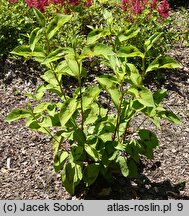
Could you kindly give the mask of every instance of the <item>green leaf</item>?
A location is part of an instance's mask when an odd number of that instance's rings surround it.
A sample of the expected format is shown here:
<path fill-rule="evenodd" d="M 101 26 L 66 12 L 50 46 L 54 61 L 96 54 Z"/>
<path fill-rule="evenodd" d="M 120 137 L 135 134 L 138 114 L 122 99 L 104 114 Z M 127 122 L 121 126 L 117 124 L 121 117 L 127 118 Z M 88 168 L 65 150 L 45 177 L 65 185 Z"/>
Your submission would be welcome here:
<path fill-rule="evenodd" d="M 45 27 L 46 25 L 46 21 L 45 17 L 38 9 L 33 7 L 33 10 L 36 17 L 38 21 L 41 26 L 41 27 Z"/>
<path fill-rule="evenodd" d="M 153 98 L 153 94 L 147 89 L 148 88 L 142 87 L 137 88 L 131 87 L 127 90 L 127 93 L 132 95 L 143 105 L 149 107 L 153 107 L 155 106 Z"/>
<path fill-rule="evenodd" d="M 52 127 L 53 126 L 51 117 L 49 116 L 44 116 L 42 119 L 41 123 L 40 121 L 39 124 L 40 126 L 45 128 Z"/>
<path fill-rule="evenodd" d="M 49 102 L 43 102 L 34 107 L 33 112 L 34 113 L 41 113 L 46 110 L 47 110 L 48 106 L 52 104 Z"/>
<path fill-rule="evenodd" d="M 50 70 L 46 72 L 42 75 L 41 76 L 42 79 L 51 84 L 54 86 L 58 86 L 58 83 L 53 72 Z"/>
<path fill-rule="evenodd" d="M 95 29 L 93 30 L 88 34 L 87 39 L 87 44 L 92 44 L 96 42 L 98 40 L 103 37 L 107 37 L 105 36 L 110 35 L 110 33 L 108 29 Z"/>
<path fill-rule="evenodd" d="M 137 100 L 142 104 L 146 106 L 153 107 L 154 107 L 154 104 L 153 95 L 149 90 L 144 88 L 144 90 L 143 88 L 140 92 L 139 90 L 139 97 L 141 97 Z"/>
<path fill-rule="evenodd" d="M 94 50 L 94 56 L 102 56 L 106 57 L 110 55 L 114 55 L 114 53 L 110 47 L 108 45 L 99 43 L 100 44 L 95 45 Z"/>
<path fill-rule="evenodd" d="M 84 151 L 83 147 L 79 146 L 74 146 L 71 150 L 71 156 L 73 161 L 76 162 L 78 160 L 79 160 L 83 153 L 83 149 Z"/>
<path fill-rule="evenodd" d="M 155 43 L 157 42 L 162 35 L 164 33 L 159 33 L 157 32 L 153 34 L 149 39 L 145 41 L 144 46 L 146 52 L 150 50 L 154 44 Z"/>
<path fill-rule="evenodd" d="M 43 84 L 38 87 L 37 88 L 35 92 L 35 97 L 38 101 L 41 100 L 41 99 L 45 93 L 46 91 L 47 90 L 48 90 L 47 86 L 44 85 L 46 84 Z"/>
<path fill-rule="evenodd" d="M 72 71 L 68 65 L 66 60 L 62 61 L 58 64 L 58 65 L 55 70 L 56 72 L 56 73 L 69 76 L 74 76 L 75 77 L 76 76 Z"/>
<path fill-rule="evenodd" d="M 97 119 L 105 116 L 107 112 L 107 110 L 101 107 L 101 109 L 97 103 L 92 103 L 90 107 L 90 109 L 86 110 L 84 113 L 84 122 L 87 126 L 87 124 L 91 124 L 95 123 L 95 122 Z"/>
<path fill-rule="evenodd" d="M 54 158 L 54 162 L 53 167 L 54 165 L 55 172 L 57 172 L 61 170 L 62 170 L 67 158 L 68 158 L 69 155 L 67 151 L 60 151 L 59 153 L 58 151 L 58 155 L 57 153 Z"/>
<path fill-rule="evenodd" d="M 141 86 L 142 82 L 142 78 L 138 70 L 134 65 L 130 63 L 126 63 L 126 70 L 128 74 L 129 80 L 134 86 Z"/>
<path fill-rule="evenodd" d="M 108 58 L 108 56 L 111 56 L 115 54 L 112 49 L 112 48 L 105 44 L 100 43 L 96 43 L 98 44 L 87 46 L 89 47 L 84 47 L 84 48 L 80 56 L 81 59 L 83 59 L 87 57 L 96 56 L 102 56 L 106 58 Z"/>
<path fill-rule="evenodd" d="M 15 109 L 9 113 L 6 117 L 5 120 L 6 122 L 10 122 L 18 120 L 23 118 L 27 118 L 27 117 L 31 116 L 31 112 L 27 110 L 23 109 Z"/>
<path fill-rule="evenodd" d="M 42 63 L 43 64 L 48 64 L 52 62 L 56 61 L 64 57 L 65 53 L 64 54 L 64 49 L 62 48 L 57 48 L 57 49 L 53 51 L 46 57 Z"/>
<path fill-rule="evenodd" d="M 136 140 L 132 140 L 126 145 L 126 149 L 125 150 L 132 158 L 134 160 L 137 162 L 139 162 L 140 158 L 140 155 L 142 147 L 138 141 Z"/>
<path fill-rule="evenodd" d="M 144 58 L 144 54 L 143 53 L 139 51 L 139 49 L 134 46 L 130 45 L 129 45 L 125 47 L 121 47 L 118 51 L 118 53 L 117 53 L 119 57 L 126 57 L 124 58 L 133 57 L 138 57 L 136 56 L 143 58 Z"/>
<path fill-rule="evenodd" d="M 141 153 L 150 159 L 153 157 L 153 149 L 157 147 L 159 144 L 158 138 L 157 137 L 154 133 L 150 131 L 145 129 L 140 129 L 138 133 L 140 137 L 140 140 L 138 141 L 143 147 L 143 151 L 141 151 Z"/>
<path fill-rule="evenodd" d="M 170 57 L 168 56 L 160 56 L 158 57 L 150 64 L 146 70 L 146 73 L 151 71 L 163 68 L 181 68 L 181 65 L 176 61 Z"/>
<path fill-rule="evenodd" d="M 61 177 L 63 185 L 66 189 L 71 195 L 74 195 L 75 191 L 75 187 L 79 184 L 83 177 L 82 170 L 82 166 L 81 164 L 71 163 L 67 163 L 64 167 Z"/>
<path fill-rule="evenodd" d="M 134 28 L 130 28 L 130 29 L 123 32 L 123 31 L 118 34 L 118 38 L 120 42 L 122 42 L 130 39 L 136 36 L 137 36 L 137 35 L 140 31 L 140 29 L 137 29 L 137 30 Z"/>
<path fill-rule="evenodd" d="M 129 177 L 132 178 L 136 178 L 138 173 L 138 170 L 136 162 L 132 159 L 129 159 L 127 164 L 128 164 L 129 173 Z"/>
<path fill-rule="evenodd" d="M 47 29 L 47 33 L 49 41 L 51 38 L 52 40 L 52 38 L 61 27 L 70 20 L 72 16 L 71 15 L 67 15 L 59 14 L 55 16 L 52 21 L 48 24 Z"/>
<path fill-rule="evenodd" d="M 80 67 L 77 61 L 73 59 L 66 57 L 66 62 L 68 66 L 71 71 L 73 76 L 78 78 L 79 76 L 80 71 Z"/>
<path fill-rule="evenodd" d="M 62 136 L 55 135 L 55 137 L 54 135 L 52 140 L 53 150 L 53 154 L 54 156 L 58 153 L 60 145 L 63 139 Z"/>
<path fill-rule="evenodd" d="M 165 89 L 159 89 L 161 90 L 157 90 L 153 95 L 154 100 L 157 105 L 161 103 L 164 98 L 165 98 L 167 94 L 167 90 Z"/>
<path fill-rule="evenodd" d="M 77 102 L 76 98 L 71 98 L 69 99 L 63 103 L 63 105 L 60 111 L 60 115 L 59 116 L 61 125 L 63 126 L 67 123 L 74 113 L 76 111 L 77 107 Z"/>
<path fill-rule="evenodd" d="M 42 58 L 42 59 L 45 58 L 45 55 L 42 48 L 40 47 L 35 47 L 35 48 L 32 53 L 32 50 L 31 50 L 29 45 L 22 45 L 18 46 L 10 53 L 14 54 L 25 57 L 25 58 L 29 57 L 33 57 Z"/>
<path fill-rule="evenodd" d="M 31 33 L 29 39 L 30 48 L 32 52 L 34 51 L 36 43 L 39 41 L 42 36 L 41 34 L 43 30 L 44 29 L 39 28 L 35 28 Z"/>
<path fill-rule="evenodd" d="M 116 86 L 117 85 L 113 82 L 116 82 L 115 78 L 111 76 L 107 75 L 102 75 L 104 76 L 98 77 L 96 78 L 99 83 L 102 87 L 103 88 L 107 91 L 116 107 L 117 109 L 119 106 L 120 102 L 121 94 Z"/>
<path fill-rule="evenodd" d="M 93 87 L 88 87 L 87 90 L 86 89 L 82 96 L 83 110 L 85 111 L 86 109 L 90 108 L 90 107 L 93 102 L 98 96 L 100 94 L 101 90 L 98 86 L 91 86 Z"/>
<path fill-rule="evenodd" d="M 117 161 L 119 164 L 121 172 L 124 177 L 127 177 L 129 174 L 129 170 L 127 165 L 127 161 L 125 157 L 121 156 L 120 155 L 117 159 Z"/>
<path fill-rule="evenodd" d="M 87 37 L 87 44 L 92 44 L 96 42 L 96 41 L 102 37 L 102 31 L 104 30 L 100 29 L 95 29 L 89 33 Z"/>
<path fill-rule="evenodd" d="M 158 115 L 161 119 L 162 118 L 169 120 L 169 121 L 174 123 L 177 124 L 181 124 L 182 123 L 178 116 L 176 116 L 173 112 L 166 110 L 167 111 L 162 111 L 158 113 Z"/>
<path fill-rule="evenodd" d="M 96 161 L 96 162 L 100 160 L 98 151 L 94 148 L 87 144 L 84 144 L 84 146 L 85 150 L 90 157 L 95 161 Z"/>
<path fill-rule="evenodd" d="M 118 144 L 116 141 L 108 141 L 106 142 L 105 143 L 105 152 L 107 156 L 106 156 L 108 161 L 114 161 L 117 157 L 119 152 L 120 151 L 115 148 L 119 145 Z M 102 158 L 103 160 L 104 158 L 104 154 Z"/>
<path fill-rule="evenodd" d="M 99 174 L 99 170 L 100 168 L 98 164 L 89 164 L 84 170 L 83 179 L 87 187 L 88 187 L 94 183 L 97 178 Z"/>

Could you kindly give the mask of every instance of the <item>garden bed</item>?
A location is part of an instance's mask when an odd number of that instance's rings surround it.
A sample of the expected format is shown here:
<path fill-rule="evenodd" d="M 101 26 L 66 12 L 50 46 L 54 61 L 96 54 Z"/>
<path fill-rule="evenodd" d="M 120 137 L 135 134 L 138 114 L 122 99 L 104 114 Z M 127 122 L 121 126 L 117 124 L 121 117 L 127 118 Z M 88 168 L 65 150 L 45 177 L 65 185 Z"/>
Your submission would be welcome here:
<path fill-rule="evenodd" d="M 40 81 L 39 76 L 39 69 L 34 62 L 20 62 L 13 60 L 7 59 L 1 62 L 0 67 L 0 160 L 0 198 L 3 199 L 189 199 L 189 114 L 189 47 L 177 46 L 172 50 L 171 54 L 182 63 L 183 68 L 178 70 L 165 71 L 159 72 L 159 76 L 150 74 L 146 81 L 146 85 L 150 88 L 164 88 L 168 89 L 168 96 L 163 104 L 173 111 L 182 119 L 182 125 L 175 125 L 162 120 L 161 130 L 158 130 L 151 125 L 151 130 L 156 132 L 160 142 L 160 147 L 155 150 L 153 161 L 142 158 L 139 177 L 130 181 L 124 178 L 115 178 L 115 183 L 109 184 L 102 182 L 100 184 L 96 183 L 90 190 L 83 193 L 78 193 L 78 196 L 71 197 L 61 185 L 60 176 L 54 173 L 52 162 L 53 160 L 53 154 L 51 146 L 51 141 L 49 138 L 29 130 L 24 126 L 24 122 L 20 121 L 9 124 L 4 122 L 4 118 L 13 108 L 25 106 L 27 102 L 24 93 L 34 90 Z"/>

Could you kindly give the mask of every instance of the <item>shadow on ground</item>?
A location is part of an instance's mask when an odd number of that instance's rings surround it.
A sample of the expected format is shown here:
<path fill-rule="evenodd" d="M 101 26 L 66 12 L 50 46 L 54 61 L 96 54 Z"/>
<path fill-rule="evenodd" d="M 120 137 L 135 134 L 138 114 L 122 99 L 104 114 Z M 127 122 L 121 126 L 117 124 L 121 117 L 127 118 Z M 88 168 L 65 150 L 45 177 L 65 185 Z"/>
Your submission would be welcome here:
<path fill-rule="evenodd" d="M 185 186 L 185 182 L 177 183 L 179 184 L 174 184 L 168 179 L 162 182 L 155 183 L 150 181 L 147 177 L 142 174 L 140 174 L 137 179 L 129 179 L 122 177 L 120 177 L 115 179 L 114 183 L 111 184 L 102 179 L 98 179 L 96 183 L 86 192 L 82 195 L 82 199 L 89 200 L 107 200 L 111 199 L 116 200 L 133 200 L 131 199 L 138 200 L 136 199 L 143 200 L 166 200 L 170 199 L 183 200 L 189 200 L 189 196 L 182 195 L 182 191 L 184 190 Z M 81 197 L 81 194 L 77 195 Z"/>
<path fill-rule="evenodd" d="M 20 60 L 8 58 L 5 57 L 0 59 L 0 79 L 2 79 L 4 83 L 4 84 L 9 85 L 14 79 L 18 79 L 19 78 L 25 82 L 30 82 L 34 84 L 35 85 L 37 81 L 37 79 L 43 71 L 39 64 L 35 61 L 31 60 L 18 59 Z"/>
<path fill-rule="evenodd" d="M 189 98 L 189 94 L 185 94 L 187 93 L 185 91 L 184 94 L 180 87 L 181 85 L 186 87 L 188 86 L 188 83 L 189 73 L 182 71 L 184 70 L 178 69 L 170 69 L 172 70 L 155 71 L 148 74 L 147 75 L 145 80 L 145 84 L 150 88 L 151 85 L 157 89 L 161 89 L 162 87 L 168 90 L 170 90 L 176 92 L 181 96 L 186 97 L 188 100 Z M 187 92 L 187 87 L 186 89 Z"/>

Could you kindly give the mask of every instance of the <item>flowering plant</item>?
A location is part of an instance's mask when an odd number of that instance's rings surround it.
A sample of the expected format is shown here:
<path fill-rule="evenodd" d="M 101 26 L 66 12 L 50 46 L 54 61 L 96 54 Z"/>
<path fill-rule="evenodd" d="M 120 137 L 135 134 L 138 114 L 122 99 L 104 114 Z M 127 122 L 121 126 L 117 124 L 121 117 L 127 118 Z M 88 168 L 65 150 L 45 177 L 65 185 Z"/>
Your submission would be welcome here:
<path fill-rule="evenodd" d="M 52 4 L 62 6 L 70 5 L 73 6 L 77 6 L 81 4 L 85 7 L 89 7 L 92 4 L 93 0 L 85 0 L 84 2 L 81 0 L 24 0 L 27 5 L 31 8 L 36 8 L 42 12 L 45 12 L 46 7 Z M 8 0 L 9 3 L 13 4 L 18 2 L 18 0 Z"/>
<path fill-rule="evenodd" d="M 160 17 L 166 19 L 170 14 L 170 10 L 169 3 L 166 1 L 168 0 L 122 0 L 121 2 L 121 6 L 122 10 L 130 12 L 129 13 L 130 17 L 134 16 L 132 15 L 137 15 L 143 13 L 147 8 L 149 11 L 147 15 L 149 16 L 151 13 L 155 11 L 159 13 Z"/>

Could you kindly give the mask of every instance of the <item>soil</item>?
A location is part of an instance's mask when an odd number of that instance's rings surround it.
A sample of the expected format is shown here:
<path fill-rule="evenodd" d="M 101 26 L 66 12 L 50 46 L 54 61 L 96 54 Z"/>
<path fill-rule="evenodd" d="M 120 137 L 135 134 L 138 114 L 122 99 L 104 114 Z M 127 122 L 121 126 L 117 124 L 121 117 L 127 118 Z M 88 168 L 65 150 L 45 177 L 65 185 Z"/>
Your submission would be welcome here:
<path fill-rule="evenodd" d="M 154 159 L 150 160 L 143 158 L 141 159 L 140 172 L 138 178 L 134 179 L 115 177 L 114 183 L 108 183 L 99 179 L 90 189 L 80 193 L 78 188 L 78 196 L 70 196 L 61 185 L 60 175 L 54 173 L 52 162 L 52 151 L 51 140 L 47 137 L 26 128 L 22 120 L 9 124 L 4 121 L 5 116 L 13 109 L 19 107 L 25 107 L 27 103 L 27 98 L 23 95 L 27 92 L 33 92 L 36 87 L 41 81 L 39 77 L 41 71 L 39 67 L 35 62 L 29 61 L 22 62 L 11 59 L 7 59 L 1 60 L 0 67 L 0 168 L 0 199 L 101 199 L 189 199 L 189 98 L 189 47 L 183 46 L 177 46 L 172 50 L 171 55 L 179 61 L 183 67 L 178 70 L 163 71 L 152 73 L 147 77 L 146 84 L 150 89 L 163 88 L 168 89 L 168 95 L 164 102 L 165 106 L 176 113 L 182 119 L 182 125 L 176 125 L 162 120 L 161 130 L 157 129 L 151 124 L 146 123 L 146 126 L 157 134 L 161 145 L 154 151 Z"/>

